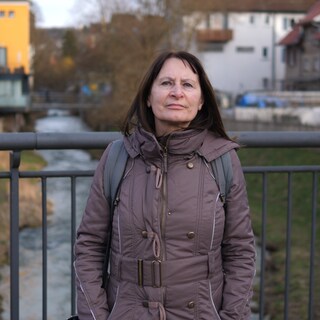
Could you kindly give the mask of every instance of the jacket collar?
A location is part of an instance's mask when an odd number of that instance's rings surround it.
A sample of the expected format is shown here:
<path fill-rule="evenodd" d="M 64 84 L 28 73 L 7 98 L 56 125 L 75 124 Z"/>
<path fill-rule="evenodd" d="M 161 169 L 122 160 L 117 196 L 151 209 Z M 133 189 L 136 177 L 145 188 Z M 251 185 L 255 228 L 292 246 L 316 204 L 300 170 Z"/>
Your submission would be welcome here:
<path fill-rule="evenodd" d="M 218 136 L 213 133 L 206 130 L 196 130 L 192 129 L 188 130 L 173 132 L 168 136 L 163 138 L 157 139 L 154 134 L 146 131 L 142 127 L 137 127 L 135 131 L 128 137 L 123 138 L 128 153 L 130 157 L 134 158 L 140 155 L 145 159 L 153 162 L 162 157 L 165 149 L 168 154 L 183 155 L 189 156 L 194 153 L 198 153 L 205 158 L 208 162 L 211 161 L 232 149 L 236 149 L 240 147 L 237 143 L 230 141 Z"/>

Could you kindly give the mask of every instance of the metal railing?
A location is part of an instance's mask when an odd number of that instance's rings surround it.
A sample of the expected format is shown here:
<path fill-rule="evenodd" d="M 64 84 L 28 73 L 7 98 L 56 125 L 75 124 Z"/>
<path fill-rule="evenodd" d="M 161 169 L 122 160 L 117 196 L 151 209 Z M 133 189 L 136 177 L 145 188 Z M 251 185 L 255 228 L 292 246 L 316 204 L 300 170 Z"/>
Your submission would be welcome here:
<path fill-rule="evenodd" d="M 108 143 L 122 136 L 117 132 L 89 132 L 85 133 L 0 133 L 0 150 L 6 150 L 11 151 L 10 158 L 10 171 L 0 172 L 0 180 L 5 179 L 10 181 L 10 314 L 11 320 L 21 319 L 19 312 L 19 214 L 19 180 L 27 178 L 37 178 L 41 179 L 42 201 L 42 320 L 48 319 L 47 274 L 48 263 L 47 254 L 47 180 L 51 178 L 67 177 L 71 179 L 71 210 L 70 214 L 71 224 L 70 254 L 72 258 L 76 229 L 76 178 L 81 177 L 89 177 L 93 176 L 93 170 L 66 170 L 44 171 L 20 171 L 21 151 L 25 150 L 82 149 L 104 149 Z M 314 320 L 315 296 L 314 292 L 316 229 L 317 208 L 319 204 L 318 193 L 318 184 L 320 165 L 284 166 L 271 167 L 243 167 L 244 173 L 262 175 L 262 191 L 261 229 L 260 242 L 261 250 L 259 286 L 259 312 L 258 316 L 260 320 L 264 319 L 265 303 L 266 241 L 267 195 L 267 178 L 269 173 L 288 173 L 288 205 L 286 230 L 287 234 L 285 247 L 286 253 L 284 303 L 284 319 L 288 319 L 290 270 L 291 234 L 292 186 L 291 177 L 292 173 L 301 172 L 308 172 L 313 174 L 312 195 L 312 216 L 310 244 L 309 295 L 308 314 L 305 319 Z M 229 132 L 230 136 L 236 136 L 241 144 L 248 148 L 262 147 L 267 148 L 282 148 L 286 147 L 305 148 L 320 148 L 320 132 Z M 70 267 L 71 279 L 71 314 L 75 313 L 75 284 L 72 263 Z"/>

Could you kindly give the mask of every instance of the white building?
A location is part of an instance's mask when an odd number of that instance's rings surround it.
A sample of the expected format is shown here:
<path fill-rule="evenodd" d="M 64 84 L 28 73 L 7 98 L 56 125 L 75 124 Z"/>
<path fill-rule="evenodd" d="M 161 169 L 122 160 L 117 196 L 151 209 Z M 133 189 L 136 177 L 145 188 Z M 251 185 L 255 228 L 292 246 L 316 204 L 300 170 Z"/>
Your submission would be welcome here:
<path fill-rule="evenodd" d="M 241 12 L 232 11 L 218 12 L 211 12 L 205 14 L 195 13 L 184 18 L 184 25 L 192 25 L 197 21 L 195 42 L 193 43 L 192 50 L 201 60 L 205 68 L 214 87 L 219 90 L 229 92 L 234 95 L 242 93 L 245 91 L 260 90 L 280 89 L 285 76 L 285 56 L 284 47 L 277 45 L 280 40 L 291 28 L 292 23 L 296 22 L 304 16 L 305 12 L 279 12 L 261 11 L 257 12 L 253 11 Z"/>

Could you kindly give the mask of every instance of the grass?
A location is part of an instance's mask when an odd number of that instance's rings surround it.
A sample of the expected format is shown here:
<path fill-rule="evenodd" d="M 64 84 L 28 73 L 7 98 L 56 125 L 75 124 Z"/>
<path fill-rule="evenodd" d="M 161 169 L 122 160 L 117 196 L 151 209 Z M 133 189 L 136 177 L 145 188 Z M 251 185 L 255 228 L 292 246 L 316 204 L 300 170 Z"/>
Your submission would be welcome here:
<path fill-rule="evenodd" d="M 307 319 L 308 312 L 309 290 L 310 248 L 312 205 L 312 189 L 313 177 L 311 173 L 292 173 L 292 199 L 291 246 L 289 298 L 289 320 Z M 268 173 L 267 179 L 266 226 L 266 235 L 267 249 L 271 255 L 271 260 L 266 265 L 266 286 L 265 291 L 267 312 L 271 315 L 271 319 L 282 320 L 284 307 L 286 244 L 288 201 L 288 173 Z M 306 165 L 320 165 L 320 149 L 244 149 L 239 150 L 239 156 L 243 166 Z M 247 174 L 246 178 L 254 231 L 258 238 L 261 236 L 262 224 L 261 220 L 263 183 L 261 174 Z M 319 301 L 320 283 L 319 265 L 320 257 L 319 247 L 320 243 L 320 225 L 318 221 L 316 228 L 315 273 L 315 319 L 320 319 L 320 305 Z M 317 218 L 319 221 L 319 205 L 320 193 L 318 187 L 317 202 Z"/>

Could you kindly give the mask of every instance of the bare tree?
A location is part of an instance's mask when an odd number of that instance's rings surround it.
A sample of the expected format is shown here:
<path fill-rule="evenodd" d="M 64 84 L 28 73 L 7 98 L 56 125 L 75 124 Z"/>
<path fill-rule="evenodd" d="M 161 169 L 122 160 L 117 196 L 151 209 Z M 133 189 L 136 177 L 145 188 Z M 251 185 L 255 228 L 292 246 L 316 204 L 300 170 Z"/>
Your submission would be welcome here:
<path fill-rule="evenodd" d="M 133 98 L 142 75 L 154 57 L 160 50 L 169 49 L 189 49 L 191 41 L 194 35 L 194 29 L 199 19 L 191 19 L 186 26 L 183 20 L 184 12 L 179 5 L 179 1 L 157 0 L 136 0 L 134 4 L 129 6 L 127 1 L 87 0 L 86 5 L 95 4 L 96 16 L 99 17 L 100 27 L 97 45 L 94 50 L 99 57 L 100 65 L 100 70 L 108 70 L 108 80 L 112 88 L 112 96 L 104 106 L 103 117 L 100 112 L 90 114 L 89 118 L 97 123 L 95 129 L 108 130 L 114 127 L 118 128 L 124 117 Z M 103 27 L 106 18 L 111 12 L 110 22 Z M 91 67 L 89 62 L 86 67 Z"/>
<path fill-rule="evenodd" d="M 95 23 L 99 23 L 105 26 L 109 22 L 113 13 L 118 12 L 129 12 L 131 6 L 129 0 L 79 0 L 75 3 L 73 11 L 77 16 L 80 23 L 86 24 Z"/>

